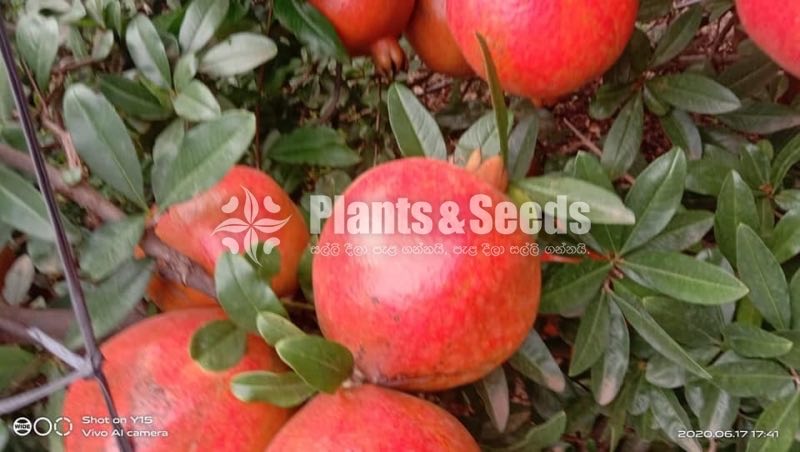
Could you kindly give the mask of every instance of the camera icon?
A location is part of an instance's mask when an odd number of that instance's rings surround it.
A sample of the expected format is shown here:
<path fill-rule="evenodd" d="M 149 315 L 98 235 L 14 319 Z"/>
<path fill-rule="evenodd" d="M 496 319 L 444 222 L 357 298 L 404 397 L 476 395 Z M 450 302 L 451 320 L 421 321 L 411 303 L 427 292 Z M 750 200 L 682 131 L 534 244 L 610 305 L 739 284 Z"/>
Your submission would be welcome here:
<path fill-rule="evenodd" d="M 15 420 L 12 425 L 12 431 L 19 436 L 26 436 L 31 433 L 33 427 L 31 422 L 28 418 L 20 417 Z"/>
<path fill-rule="evenodd" d="M 39 417 L 32 422 L 29 418 L 21 417 L 15 420 L 12 425 L 13 432 L 19 436 L 27 436 L 32 432 L 40 437 L 44 437 L 53 433 L 59 436 L 68 436 L 73 430 L 73 423 L 69 418 L 63 417 L 59 417 L 53 421 L 45 417 Z"/>

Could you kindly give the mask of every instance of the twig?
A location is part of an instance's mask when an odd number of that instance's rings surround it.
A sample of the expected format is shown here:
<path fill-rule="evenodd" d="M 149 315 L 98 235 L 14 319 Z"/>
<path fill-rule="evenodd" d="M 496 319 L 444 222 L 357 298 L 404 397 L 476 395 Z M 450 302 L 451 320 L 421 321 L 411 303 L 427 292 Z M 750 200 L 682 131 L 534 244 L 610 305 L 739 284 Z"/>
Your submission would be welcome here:
<path fill-rule="evenodd" d="M 63 61 L 53 69 L 53 72 L 57 74 L 64 74 L 83 67 L 92 65 L 98 61 L 93 58 L 76 59 L 72 59 L 66 59 Z"/>
<path fill-rule="evenodd" d="M 568 119 L 564 119 L 564 122 L 567 126 L 580 140 L 592 153 L 599 157 L 601 157 L 603 153 L 601 149 L 595 144 L 586 136 L 575 127 Z M 628 184 L 632 186 L 635 182 L 635 178 L 626 172 L 622 177 L 620 178 Z"/>
<path fill-rule="evenodd" d="M 343 69 L 342 63 L 338 62 L 336 63 L 334 87 L 333 92 L 329 101 L 326 105 L 320 116 L 319 121 L 320 124 L 324 124 L 328 123 L 336 112 L 341 94 L 343 75 L 342 73 Z"/>
<path fill-rule="evenodd" d="M 74 369 L 79 370 L 84 368 L 86 364 L 84 359 L 67 348 L 58 341 L 47 334 L 38 328 L 24 325 L 7 318 L 0 317 L 0 329 L 4 330 L 18 337 L 32 340 L 54 355 Z"/>
<path fill-rule="evenodd" d="M 57 139 L 65 153 L 67 158 L 67 164 L 70 169 L 81 168 L 81 161 L 73 142 L 70 134 L 50 118 L 48 114 L 42 114 L 42 123 Z M 43 109 L 46 113 L 47 108 Z"/>

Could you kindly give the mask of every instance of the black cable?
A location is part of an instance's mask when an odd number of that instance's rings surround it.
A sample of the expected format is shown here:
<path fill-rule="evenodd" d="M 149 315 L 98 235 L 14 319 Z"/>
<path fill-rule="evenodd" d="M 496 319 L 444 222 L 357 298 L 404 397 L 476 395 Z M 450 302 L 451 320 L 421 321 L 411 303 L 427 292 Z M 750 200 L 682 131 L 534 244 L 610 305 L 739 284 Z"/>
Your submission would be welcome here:
<path fill-rule="evenodd" d="M 45 162 L 36 135 L 36 129 L 31 118 L 22 84 L 17 71 L 13 53 L 4 22 L 0 16 L 0 51 L 5 64 L 9 83 L 14 97 L 27 146 L 35 167 L 36 178 L 45 201 L 49 217 L 54 227 L 57 248 L 64 270 L 72 307 L 85 344 L 86 356 L 92 366 L 92 373 L 102 392 L 111 418 L 116 420 L 118 416 L 102 367 L 103 358 L 94 335 L 83 291 L 79 280 L 77 268 L 46 168 Z M 121 423 L 114 423 L 119 446 L 122 452 L 132 452 L 133 448 L 125 434 Z"/>

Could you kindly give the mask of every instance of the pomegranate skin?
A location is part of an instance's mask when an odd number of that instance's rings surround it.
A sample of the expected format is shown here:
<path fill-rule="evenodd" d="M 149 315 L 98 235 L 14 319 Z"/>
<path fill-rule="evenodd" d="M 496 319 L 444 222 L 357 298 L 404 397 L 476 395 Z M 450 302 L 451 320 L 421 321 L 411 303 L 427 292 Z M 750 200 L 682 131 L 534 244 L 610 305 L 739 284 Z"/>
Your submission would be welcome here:
<path fill-rule="evenodd" d="M 476 33 L 482 34 L 486 40 L 497 68 L 501 85 L 511 93 L 527 97 L 540 104 L 553 102 L 565 94 L 571 93 L 609 69 L 622 53 L 633 32 L 639 0 L 508 0 L 500 2 L 489 0 L 447 0 L 447 17 L 450 28 L 466 59 L 478 74 L 486 78 L 482 56 Z"/>
<path fill-rule="evenodd" d="M 746 32 L 757 45 L 778 64 L 796 77 L 800 77 L 800 0 L 773 1 L 769 0 L 736 0 L 736 6 L 737 12 Z"/>
<path fill-rule="evenodd" d="M 417 0 L 415 9 L 406 31 L 406 36 L 414 49 L 427 67 L 436 72 L 456 77 L 466 77 L 474 74 L 472 69 L 464 58 L 449 29 L 446 17 L 446 0 Z"/>
<path fill-rule="evenodd" d="M 241 254 L 245 252 L 249 234 L 256 233 L 258 243 L 274 239 L 281 241 L 277 246 L 280 254 L 281 266 L 279 273 L 270 281 L 273 291 L 280 296 L 290 295 L 297 290 L 297 270 L 301 256 L 309 240 L 309 233 L 302 215 L 291 199 L 275 181 L 263 172 L 246 166 L 235 166 L 216 185 L 188 201 L 170 207 L 157 223 L 155 233 L 162 241 L 202 266 L 208 273 L 213 275 L 217 258 L 228 249 L 223 243 L 224 238 L 230 238 L 238 247 Z M 253 226 L 266 219 L 273 220 L 288 219 L 287 223 L 276 231 L 264 232 Z M 241 228 L 237 230 L 214 231 L 228 220 L 239 220 Z M 221 209 L 228 204 L 235 197 L 239 205 L 232 213 L 226 213 Z M 268 197 L 274 205 L 281 209 L 275 213 L 268 212 L 263 203 Z"/>
<path fill-rule="evenodd" d="M 466 429 L 450 414 L 432 403 L 395 391 L 370 385 L 365 385 L 351 389 L 344 389 L 333 395 L 320 394 L 299 411 L 275 437 L 267 452 L 338 452 L 342 451 L 379 452 L 412 451 L 417 452 L 478 452 L 479 447 Z"/>
<path fill-rule="evenodd" d="M 239 372 L 257 370 L 286 371 L 285 367 L 271 348 L 255 336 L 248 336 L 246 355 L 233 367 L 221 372 L 206 371 L 193 361 L 189 353 L 191 338 L 195 331 L 211 321 L 226 318 L 220 309 L 187 310 L 159 315 L 145 320 L 121 332 L 102 345 L 101 351 L 106 359 L 103 365 L 119 415 L 127 418 L 126 431 L 166 431 L 169 436 L 162 438 L 132 437 L 136 452 L 167 452 L 197 450 L 232 451 L 263 451 L 276 433 L 289 418 L 290 411 L 263 403 L 245 403 L 236 399 L 230 392 L 230 379 Z M 65 438 L 65 451 L 86 452 L 117 450 L 116 438 L 110 435 L 104 438 L 83 435 L 83 430 L 112 431 L 112 425 L 82 422 L 83 417 L 108 418 L 108 413 L 95 380 L 83 380 L 72 384 L 67 391 L 62 414 L 74 423 L 74 432 Z M 152 416 L 152 424 L 134 423 L 130 416 Z"/>
<path fill-rule="evenodd" d="M 337 246 L 343 251 L 338 255 L 316 254 L 313 267 L 315 302 L 319 324 L 326 337 L 344 344 L 353 352 L 358 368 L 370 382 L 385 386 L 422 391 L 451 388 L 480 379 L 504 361 L 518 348 L 532 326 L 538 309 L 540 290 L 539 257 L 508 253 L 510 247 L 527 245 L 531 239 L 518 230 L 508 236 L 494 231 L 484 235 L 476 234 L 469 228 L 458 234 L 447 234 L 437 227 L 441 219 L 440 206 L 448 200 L 459 206 L 460 218 L 467 223 L 476 218 L 469 211 L 470 198 L 477 194 L 488 195 L 494 206 L 507 199 L 503 193 L 464 170 L 444 162 L 420 158 L 406 158 L 381 165 L 361 175 L 343 194 L 348 204 L 354 201 L 395 203 L 402 197 L 410 202 L 425 201 L 431 205 L 432 232 L 425 234 L 339 234 L 334 228 L 337 211 L 325 224 L 319 242 L 320 247 Z M 435 248 L 439 244 L 444 254 L 416 254 L 401 252 L 404 246 L 428 245 Z M 499 256 L 487 256 L 481 251 L 484 244 L 503 247 L 507 251 Z M 346 246 L 364 246 L 369 250 L 365 256 L 347 256 Z M 396 247 L 397 256 L 372 252 L 376 247 Z M 477 248 L 474 256 L 463 254 L 470 247 Z"/>

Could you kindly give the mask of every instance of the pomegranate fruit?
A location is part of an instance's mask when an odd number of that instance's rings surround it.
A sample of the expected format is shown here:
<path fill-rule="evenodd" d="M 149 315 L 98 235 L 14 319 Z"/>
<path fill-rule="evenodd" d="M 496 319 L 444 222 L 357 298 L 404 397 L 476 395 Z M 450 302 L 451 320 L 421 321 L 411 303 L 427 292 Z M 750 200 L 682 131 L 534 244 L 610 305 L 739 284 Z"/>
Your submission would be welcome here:
<path fill-rule="evenodd" d="M 401 35 L 407 24 L 414 8 L 414 0 L 309 0 L 311 4 L 330 20 L 342 41 L 352 56 L 371 55 L 379 72 L 387 76 L 406 67 L 406 55 L 396 39 Z"/>
<path fill-rule="evenodd" d="M 736 8 L 738 15 L 745 30 L 754 42 L 771 58 L 790 73 L 800 78 L 800 0 L 790 0 L 778 2 L 768 0 L 736 0 Z"/>
<path fill-rule="evenodd" d="M 481 76 L 486 77 L 481 50 L 475 33 L 481 33 L 486 40 L 496 66 L 501 85 L 509 92 L 530 98 L 537 104 L 549 103 L 579 88 L 589 81 L 603 74 L 621 55 L 633 31 L 638 8 L 639 0 L 578 0 L 566 2 L 559 0 L 508 0 L 499 3 L 491 0 L 447 0 L 447 18 L 450 28 L 466 59 Z"/>
<path fill-rule="evenodd" d="M 410 43 L 427 67 L 434 71 L 455 77 L 465 77 L 474 73 L 464 58 L 449 29 L 446 18 L 446 0 L 417 0 L 415 8 L 405 34 Z"/>
<path fill-rule="evenodd" d="M 147 295 L 153 303 L 165 312 L 186 309 L 204 307 L 218 307 L 219 304 L 216 299 L 209 296 L 199 291 L 184 285 L 167 280 L 156 273 L 152 278 L 147 289 Z"/>
<path fill-rule="evenodd" d="M 123 425 L 137 452 L 206 450 L 223 451 L 263 451 L 277 431 L 289 419 L 289 411 L 264 403 L 245 403 L 235 399 L 230 390 L 230 379 L 241 371 L 261 370 L 284 371 L 285 367 L 271 348 L 255 336 L 248 337 L 246 355 L 234 367 L 221 372 L 206 371 L 193 361 L 189 353 L 190 343 L 193 333 L 209 322 L 224 318 L 223 311 L 216 309 L 194 309 L 155 316 L 124 330 L 103 344 L 101 350 L 106 359 L 103 366 L 119 416 L 127 420 Z M 108 423 L 108 414 L 100 390 L 94 380 L 82 380 L 69 387 L 65 397 L 63 415 L 74 422 L 75 432 L 64 438 L 66 451 L 84 452 L 116 450 L 116 438 L 110 433 L 114 427 Z M 133 416 L 148 416 L 152 423 L 134 421 Z"/>
<path fill-rule="evenodd" d="M 475 195 L 482 195 L 491 203 L 490 211 L 501 202 L 508 201 L 504 194 L 472 173 L 444 162 L 420 158 L 407 158 L 380 165 L 364 173 L 348 187 L 323 228 L 319 243 L 320 249 L 339 248 L 339 253 L 316 253 L 313 266 L 314 295 L 319 323 L 325 336 L 348 347 L 354 355 L 357 367 L 371 383 L 412 390 L 438 390 L 465 384 L 481 378 L 508 358 L 519 346 L 532 326 L 538 309 L 540 290 L 540 266 L 539 257 L 509 252 L 514 248 L 529 246 L 532 239 L 517 228 L 505 235 L 494 228 L 479 233 L 468 227 L 457 233 L 447 232 L 448 208 L 457 208 L 460 221 L 467 225 L 478 217 L 469 209 Z M 399 205 L 405 201 L 413 206 L 431 205 L 430 228 L 400 232 L 400 223 L 409 216 L 398 212 L 395 223 L 372 220 L 371 226 L 397 226 L 394 231 L 363 232 L 337 229 L 341 226 L 350 226 L 347 212 L 355 203 Z M 496 256 L 486 252 L 487 247 L 502 247 L 506 251 Z"/>
<path fill-rule="evenodd" d="M 353 451 L 366 452 L 391 451 L 440 452 L 477 452 L 479 447 L 466 429 L 450 414 L 434 404 L 412 396 L 395 391 L 370 385 L 349 389 L 344 389 L 333 395 L 319 394 L 294 416 L 277 435 L 266 452 L 296 452 L 303 451 L 326 452 Z"/>
<path fill-rule="evenodd" d="M 300 259 L 309 239 L 309 234 L 302 215 L 290 198 L 275 181 L 263 172 L 244 166 L 235 166 L 224 178 L 213 187 L 188 201 L 171 207 L 158 221 L 155 230 L 156 235 L 166 243 L 202 266 L 209 274 L 213 274 L 217 258 L 225 251 L 243 253 L 257 243 L 264 242 L 279 249 L 281 264 L 280 271 L 271 281 L 272 289 L 280 296 L 291 294 L 297 289 L 297 269 Z"/>

